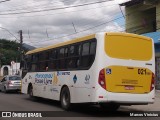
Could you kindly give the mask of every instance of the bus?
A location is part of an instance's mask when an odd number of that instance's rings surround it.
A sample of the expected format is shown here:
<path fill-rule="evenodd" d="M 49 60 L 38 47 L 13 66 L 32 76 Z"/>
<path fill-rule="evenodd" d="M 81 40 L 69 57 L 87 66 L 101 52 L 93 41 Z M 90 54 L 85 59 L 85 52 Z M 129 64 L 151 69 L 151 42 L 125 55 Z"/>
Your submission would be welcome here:
<path fill-rule="evenodd" d="M 24 65 L 22 75 L 23 75 L 21 92 L 27 94 L 32 98 L 35 97 L 40 97 L 60 101 L 62 109 L 69 110 L 74 103 L 91 103 L 99 105 L 104 108 L 111 110 L 116 110 L 122 105 L 145 105 L 154 103 L 155 95 L 155 87 L 154 83 L 155 69 L 155 62 L 154 43 L 152 39 L 147 37 L 129 33 L 109 32 L 102 32 L 83 37 L 42 48 L 38 48 L 30 51 L 26 53 Z"/>

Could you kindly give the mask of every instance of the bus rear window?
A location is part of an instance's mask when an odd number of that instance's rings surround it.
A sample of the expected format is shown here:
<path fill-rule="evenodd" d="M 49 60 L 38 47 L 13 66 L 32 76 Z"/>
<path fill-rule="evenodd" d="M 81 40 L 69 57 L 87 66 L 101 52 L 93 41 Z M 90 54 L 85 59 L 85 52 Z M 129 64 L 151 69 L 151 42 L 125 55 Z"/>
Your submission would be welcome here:
<path fill-rule="evenodd" d="M 113 58 L 126 59 L 138 60 L 145 61 L 150 60 L 152 57 L 152 43 L 151 39 L 139 36 L 135 36 L 123 35 L 124 36 L 116 35 L 106 35 L 105 40 L 105 51 L 107 55 Z"/>

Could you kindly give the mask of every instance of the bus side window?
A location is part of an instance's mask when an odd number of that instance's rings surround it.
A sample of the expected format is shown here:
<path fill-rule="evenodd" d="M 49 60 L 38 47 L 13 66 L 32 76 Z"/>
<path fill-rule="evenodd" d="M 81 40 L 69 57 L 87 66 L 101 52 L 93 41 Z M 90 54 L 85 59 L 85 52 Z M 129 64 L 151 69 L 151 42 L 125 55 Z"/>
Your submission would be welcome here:
<path fill-rule="evenodd" d="M 90 55 L 94 55 L 96 52 L 96 42 L 91 42 L 90 49 Z"/>
<path fill-rule="evenodd" d="M 75 45 L 71 45 L 69 49 L 69 56 L 67 60 L 67 67 L 71 69 L 75 69 L 79 67 L 80 52 L 80 44 L 73 44 Z"/>
<path fill-rule="evenodd" d="M 79 57 L 81 54 L 81 48 L 82 48 L 80 43 L 77 50 Z"/>
<path fill-rule="evenodd" d="M 53 55 L 53 59 L 56 59 L 57 57 L 57 49 L 54 49 L 52 55 Z"/>
<path fill-rule="evenodd" d="M 66 47 L 64 53 L 64 57 L 68 57 L 68 47 Z"/>
<path fill-rule="evenodd" d="M 45 71 L 48 71 L 49 69 L 48 62 L 46 60 L 45 65 Z"/>
<path fill-rule="evenodd" d="M 40 72 L 41 71 L 45 71 L 46 69 L 46 65 L 44 61 L 42 62 L 40 62 L 39 67 Z"/>
<path fill-rule="evenodd" d="M 82 43 L 82 51 L 81 49 L 82 52 L 80 61 L 80 65 L 81 69 L 87 69 L 91 66 L 94 61 L 96 52 L 96 39 L 93 39 L 90 41 Z"/>
<path fill-rule="evenodd" d="M 39 60 L 42 61 L 44 57 L 42 52 L 41 54 L 40 52 L 39 56 Z"/>
<path fill-rule="evenodd" d="M 90 43 L 88 42 L 84 43 L 82 45 L 82 54 L 80 62 L 80 66 L 83 70 L 84 67 L 84 69 L 88 67 L 89 67 L 89 61 L 90 63 L 89 58 L 90 60 L 89 56 L 90 58 L 89 53 Z"/>
<path fill-rule="evenodd" d="M 90 59 L 89 57 L 90 61 L 90 64 L 91 66 L 94 61 L 96 52 L 96 42 L 94 41 L 95 42 L 91 42 L 90 47 Z"/>
<path fill-rule="evenodd" d="M 47 51 L 43 54 L 45 54 L 45 60 L 49 60 L 49 51 Z"/>
<path fill-rule="evenodd" d="M 32 62 L 31 71 L 35 71 L 36 69 L 36 65 L 37 64 L 33 63 Z"/>
<path fill-rule="evenodd" d="M 66 49 L 62 48 L 59 50 L 58 58 L 63 58 L 64 56 L 64 50 Z"/>
<path fill-rule="evenodd" d="M 57 58 L 58 54 L 58 50 L 55 48 L 56 49 L 52 49 L 50 52 L 50 60 L 48 64 L 48 68 L 49 66 L 48 70 L 56 70 L 58 65 L 58 61 Z"/>
<path fill-rule="evenodd" d="M 50 58 L 48 59 L 52 60 L 57 58 L 57 51 L 58 50 L 54 49 L 50 51 L 49 56 Z"/>
<path fill-rule="evenodd" d="M 75 46 L 71 45 L 73 46 L 70 46 L 69 52 L 69 56 L 74 56 Z"/>
<path fill-rule="evenodd" d="M 64 70 L 66 65 L 65 63 L 64 54 L 65 56 L 64 51 L 65 53 L 65 48 L 61 48 L 60 47 L 58 56 L 59 62 L 58 61 L 59 66 L 58 69 L 63 70 Z"/>
<path fill-rule="evenodd" d="M 91 45 L 87 42 L 88 43 L 84 43 L 82 46 L 82 56 L 87 55 L 89 55 L 89 45 Z"/>
<path fill-rule="evenodd" d="M 27 61 L 27 65 L 28 71 L 31 71 L 32 64 L 31 66 L 32 60 L 32 55 L 27 55 L 26 59 Z"/>

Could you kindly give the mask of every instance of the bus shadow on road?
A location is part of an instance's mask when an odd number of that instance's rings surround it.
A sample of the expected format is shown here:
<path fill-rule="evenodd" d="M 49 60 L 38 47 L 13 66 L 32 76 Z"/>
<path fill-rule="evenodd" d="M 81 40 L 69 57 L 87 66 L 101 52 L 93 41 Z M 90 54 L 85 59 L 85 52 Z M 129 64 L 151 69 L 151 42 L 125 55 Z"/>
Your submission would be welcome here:
<path fill-rule="evenodd" d="M 8 91 L 5 93 L 1 91 L 0 92 L 0 93 L 5 94 L 9 94 L 7 95 L 14 94 L 23 94 L 19 91 Z"/>
<path fill-rule="evenodd" d="M 43 104 L 49 105 L 55 107 L 60 108 L 60 102 L 59 101 L 47 99 L 39 97 L 35 97 L 31 98 L 27 96 L 26 97 L 28 98 L 24 98 L 29 101 L 36 102 Z"/>
<path fill-rule="evenodd" d="M 78 104 L 74 106 L 70 112 L 76 115 L 77 114 L 78 116 L 78 114 L 83 117 L 83 115 L 85 116 L 92 117 L 90 116 L 95 117 L 122 117 L 120 116 L 125 117 L 126 115 L 126 118 L 129 114 L 128 112 L 124 111 L 118 111 L 120 110 L 116 111 L 111 111 L 100 108 L 99 105 L 91 105 L 87 104 L 89 105 L 85 104 Z"/>
<path fill-rule="evenodd" d="M 73 104 L 73 106 L 71 110 L 67 111 L 66 111 L 62 109 L 59 101 L 56 101 L 48 99 L 41 98 L 37 97 L 33 98 L 32 99 L 27 97 L 27 98 L 24 99 L 34 102 L 37 102 L 43 104 L 49 105 L 60 109 L 60 111 L 49 111 L 52 112 L 52 117 L 129 117 L 130 112 L 128 111 L 123 110 L 125 111 L 122 111 L 121 110 L 115 111 L 109 111 L 101 108 L 97 105 L 85 104 Z"/>

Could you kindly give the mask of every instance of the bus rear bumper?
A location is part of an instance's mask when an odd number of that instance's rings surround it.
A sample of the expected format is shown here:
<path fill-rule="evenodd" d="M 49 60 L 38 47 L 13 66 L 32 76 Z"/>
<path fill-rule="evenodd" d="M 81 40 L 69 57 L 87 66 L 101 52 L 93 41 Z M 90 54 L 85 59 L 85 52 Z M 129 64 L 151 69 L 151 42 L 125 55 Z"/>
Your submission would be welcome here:
<path fill-rule="evenodd" d="M 97 96 L 95 97 L 97 97 L 97 101 L 98 103 L 111 102 L 117 103 L 123 105 L 138 105 L 153 104 L 155 99 L 155 90 L 153 90 L 149 93 L 145 94 L 141 94 L 125 93 L 114 93 L 103 90 L 105 91 L 101 92 L 103 91 L 99 92 L 98 92 Z"/>

